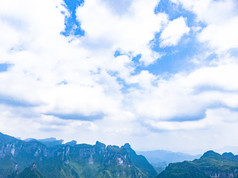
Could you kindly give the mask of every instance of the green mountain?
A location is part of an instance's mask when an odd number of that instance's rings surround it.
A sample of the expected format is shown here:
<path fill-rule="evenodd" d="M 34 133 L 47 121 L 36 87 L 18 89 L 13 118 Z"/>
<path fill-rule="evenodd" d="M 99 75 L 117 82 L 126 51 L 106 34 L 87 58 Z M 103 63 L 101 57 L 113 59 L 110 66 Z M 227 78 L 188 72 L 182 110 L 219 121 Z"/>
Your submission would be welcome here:
<path fill-rule="evenodd" d="M 98 142 L 94 145 L 82 144 L 78 144 L 74 141 L 66 144 L 62 144 L 62 140 L 58 141 L 54 139 L 39 140 L 32 139 L 25 141 L 23 141 L 0 133 L 0 178 L 11 177 L 27 177 L 31 176 L 40 177 L 75 178 L 79 177 L 82 178 L 114 178 L 118 177 L 123 178 L 144 178 L 155 177 L 157 174 L 153 167 L 149 163 L 144 156 L 139 155 L 138 156 L 128 143 L 121 147 L 115 146 L 106 146 L 105 144 Z"/>
<path fill-rule="evenodd" d="M 211 177 L 220 178 L 227 178 L 238 177 L 238 156 L 236 156 L 231 153 L 225 153 L 221 155 L 212 151 L 207 151 L 200 159 L 196 159 L 193 161 L 186 161 L 178 163 L 171 163 L 162 173 L 157 176 L 157 178 L 182 178 L 180 177 L 187 178 L 207 178 Z"/>
<path fill-rule="evenodd" d="M 19 178 L 43 178 L 43 177 L 39 171 L 38 170 L 31 167 L 27 168 L 26 168 L 16 177 Z"/>
<path fill-rule="evenodd" d="M 44 176 L 42 176 L 42 175 L 37 169 L 35 164 L 32 165 L 32 166 L 25 168 L 22 172 L 18 173 L 19 172 L 15 172 L 11 175 L 7 177 L 9 178 L 44 178 Z"/>

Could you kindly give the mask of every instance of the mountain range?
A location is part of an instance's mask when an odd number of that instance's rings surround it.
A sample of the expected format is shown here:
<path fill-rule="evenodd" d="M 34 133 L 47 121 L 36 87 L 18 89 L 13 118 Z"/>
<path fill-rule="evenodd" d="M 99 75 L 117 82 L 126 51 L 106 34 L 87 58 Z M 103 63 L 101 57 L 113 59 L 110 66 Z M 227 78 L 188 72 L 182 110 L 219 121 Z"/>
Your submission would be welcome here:
<path fill-rule="evenodd" d="M 85 178 L 210 178 L 229 178 L 238 177 L 238 156 L 228 153 L 219 154 L 213 151 L 209 151 L 205 153 L 199 158 L 192 161 L 193 156 L 180 153 L 168 152 L 159 150 L 150 152 L 144 152 L 142 153 L 147 156 L 138 155 L 131 147 L 128 143 L 127 143 L 120 147 L 109 145 L 108 146 L 98 141 L 95 145 L 83 144 L 79 144 L 75 141 L 73 141 L 63 144 L 63 140 L 57 140 L 53 138 L 39 140 L 33 139 L 22 140 L 0 133 L 0 178 Z M 152 163 L 164 161 L 167 166 L 163 171 L 161 170 L 159 174 L 147 160 L 146 156 Z"/>
<path fill-rule="evenodd" d="M 11 177 L 17 177 L 15 178 L 23 177 L 41 177 L 53 177 L 58 178 L 65 177 L 69 178 L 74 177 L 86 178 L 95 177 L 106 177 L 110 178 L 119 177 L 123 177 L 140 178 L 154 177 L 158 174 L 144 156 L 138 155 L 136 153 L 128 143 L 120 147 L 116 146 L 106 145 L 97 141 L 95 145 L 81 144 L 76 144 L 74 141 L 66 144 L 63 144 L 54 140 L 39 140 L 31 139 L 27 141 L 23 141 L 7 135 L 0 133 L 0 178 Z"/>
<path fill-rule="evenodd" d="M 196 159 L 193 161 L 186 161 L 178 163 L 171 163 L 162 173 L 157 176 L 157 178 L 237 178 L 238 176 L 238 158 L 237 154 L 236 156 L 231 153 L 223 153 L 222 155 L 217 153 L 213 151 L 209 151 L 205 153 L 204 153 L 202 157 L 200 159 Z"/>

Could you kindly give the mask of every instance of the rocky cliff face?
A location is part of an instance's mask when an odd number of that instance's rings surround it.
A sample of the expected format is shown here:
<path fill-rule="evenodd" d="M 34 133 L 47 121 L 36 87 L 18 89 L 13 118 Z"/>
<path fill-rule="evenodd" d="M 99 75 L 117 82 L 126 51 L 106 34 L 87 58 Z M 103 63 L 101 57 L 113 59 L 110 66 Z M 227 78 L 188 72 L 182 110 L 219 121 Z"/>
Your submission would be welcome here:
<path fill-rule="evenodd" d="M 238 169 L 234 169 L 236 170 L 230 172 L 230 171 L 225 172 L 223 171 L 204 171 L 204 173 L 212 178 L 237 178 L 238 176 Z"/>
<path fill-rule="evenodd" d="M 34 163 L 41 174 L 46 177 L 94 177 L 153 177 L 157 175 L 153 168 L 143 156 L 138 156 L 132 149 L 128 143 L 121 147 L 115 146 L 107 146 L 97 141 L 95 145 L 81 144 L 62 144 L 51 146 L 47 146 L 36 140 L 32 140 L 27 142 L 16 139 L 0 133 L 0 177 L 6 177 L 13 174 L 18 175 L 26 168 L 30 166 Z"/>

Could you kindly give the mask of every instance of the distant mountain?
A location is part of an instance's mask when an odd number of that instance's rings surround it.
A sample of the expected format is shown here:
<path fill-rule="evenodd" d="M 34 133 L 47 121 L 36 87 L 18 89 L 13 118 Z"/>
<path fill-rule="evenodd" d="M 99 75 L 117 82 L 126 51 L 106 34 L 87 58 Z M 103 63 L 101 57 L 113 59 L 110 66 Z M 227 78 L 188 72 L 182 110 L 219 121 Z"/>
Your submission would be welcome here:
<path fill-rule="evenodd" d="M 62 145 L 63 141 L 62 139 L 60 140 L 56 140 L 58 139 L 52 137 L 50 138 L 43 139 L 37 140 L 42 143 L 48 147 L 52 147 L 60 145 Z"/>
<path fill-rule="evenodd" d="M 208 177 L 217 178 L 229 178 L 238 177 L 238 156 L 236 156 L 231 153 L 225 153 L 221 155 L 213 151 L 207 151 L 200 159 L 196 159 L 193 161 L 186 161 L 179 163 L 171 163 L 162 173 L 157 176 L 157 178 L 210 178 Z"/>
<path fill-rule="evenodd" d="M 23 141 L 1 133 L 0 136 L 0 178 L 4 178 L 10 176 L 17 178 L 19 178 L 23 175 L 25 176 L 42 177 L 73 178 L 79 177 L 82 178 L 98 178 L 102 177 L 113 178 L 119 177 L 132 178 L 146 178 L 155 177 L 157 173 L 144 156 L 139 155 L 138 156 L 128 143 L 121 147 L 115 146 L 107 146 L 97 141 L 95 145 L 81 144 L 76 144 L 75 141 L 63 144 L 55 139 L 40 140 L 40 141 L 33 139 L 27 141 Z"/>
<path fill-rule="evenodd" d="M 228 152 L 232 152 L 233 154 L 238 155 L 238 147 L 236 146 L 227 146 L 219 149 L 215 149 L 214 151 L 220 153 Z"/>
<path fill-rule="evenodd" d="M 142 155 L 146 157 L 147 160 L 151 163 L 158 173 L 162 172 L 167 166 L 170 162 L 171 163 L 186 161 L 191 161 L 195 159 L 200 157 L 202 155 L 196 155 L 196 156 L 183 153 L 178 152 L 174 152 L 162 150 L 155 150 L 153 151 L 138 151 L 137 153 Z"/>

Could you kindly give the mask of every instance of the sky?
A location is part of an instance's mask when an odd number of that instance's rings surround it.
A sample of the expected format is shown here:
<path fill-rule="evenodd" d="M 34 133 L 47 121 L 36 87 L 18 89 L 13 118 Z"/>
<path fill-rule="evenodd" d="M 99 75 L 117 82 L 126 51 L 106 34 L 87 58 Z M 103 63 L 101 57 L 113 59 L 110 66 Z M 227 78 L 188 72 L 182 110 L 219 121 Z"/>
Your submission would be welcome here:
<path fill-rule="evenodd" d="M 94 144 L 97 140 L 112 145 L 120 145 L 129 142 L 135 150 L 153 150 L 160 149 L 185 152 L 194 154 L 213 149 L 229 148 L 238 146 L 238 8 L 238 2 L 233 0 L 58 0 L 0 0 L 0 132 L 23 139 L 28 138 L 43 138 L 54 137 L 67 141 L 76 140 L 80 143 Z"/>

